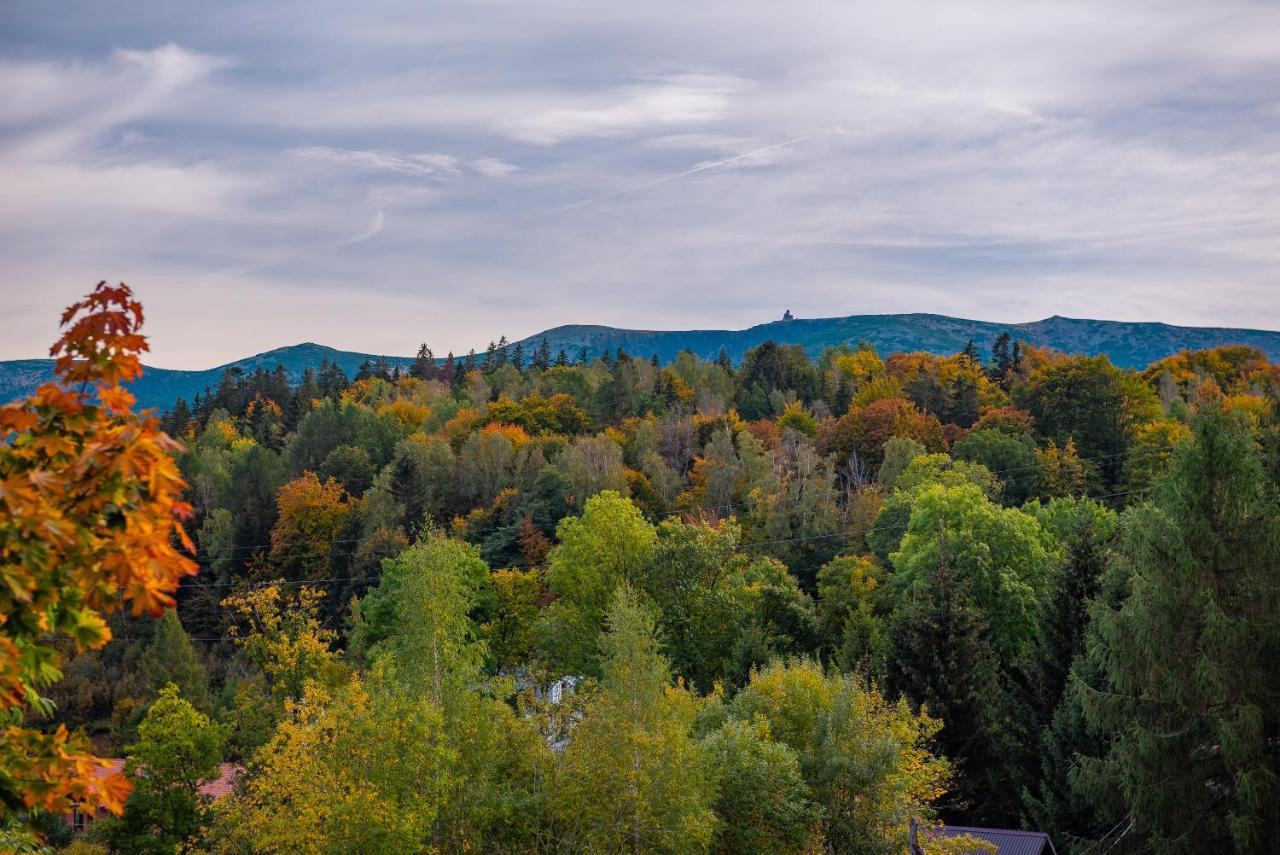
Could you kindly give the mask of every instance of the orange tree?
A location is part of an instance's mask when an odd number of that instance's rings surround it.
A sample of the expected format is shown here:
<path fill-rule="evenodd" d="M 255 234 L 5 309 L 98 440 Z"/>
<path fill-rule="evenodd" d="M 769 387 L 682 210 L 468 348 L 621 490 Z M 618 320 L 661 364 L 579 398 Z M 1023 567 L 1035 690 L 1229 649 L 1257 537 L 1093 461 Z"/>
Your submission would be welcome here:
<path fill-rule="evenodd" d="M 120 385 L 141 375 L 140 353 L 148 348 L 140 330 L 144 313 L 127 286 L 110 287 L 105 282 L 62 314 L 63 335 L 51 349 L 58 381 L 42 385 L 30 398 L 0 407 L 0 822 L 37 808 L 65 813 L 73 802 L 120 812 L 131 786 L 121 774 L 95 781 L 95 770 L 106 767 L 85 742 L 60 725 L 53 733 L 22 726 L 29 715 L 47 715 L 52 707 L 39 690 L 60 678 L 61 657 L 52 644 L 58 635 L 70 639 L 77 650 L 101 647 L 112 637 L 103 615 L 127 604 L 134 615 L 157 614 L 174 603 L 173 594 L 182 576 L 196 573 L 196 565 L 179 550 L 192 547 L 180 522 L 191 510 L 180 498 L 184 485 L 172 454 L 181 447 L 161 431 L 155 418 L 133 413 L 134 397 Z"/>

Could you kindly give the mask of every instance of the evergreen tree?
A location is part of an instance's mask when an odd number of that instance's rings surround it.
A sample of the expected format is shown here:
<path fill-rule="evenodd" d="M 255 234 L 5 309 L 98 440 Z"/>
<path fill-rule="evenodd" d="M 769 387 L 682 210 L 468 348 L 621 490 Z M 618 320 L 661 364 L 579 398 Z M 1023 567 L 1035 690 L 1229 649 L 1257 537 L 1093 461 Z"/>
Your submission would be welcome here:
<path fill-rule="evenodd" d="M 1013 367 L 1013 361 L 1010 349 L 1011 343 L 1011 337 L 1008 332 L 1002 332 L 996 339 L 992 348 L 992 359 L 988 371 L 989 376 L 999 384 L 1004 385 L 1009 373 Z"/>
<path fill-rule="evenodd" d="M 940 752 L 958 765 L 957 801 L 944 805 L 944 814 L 953 821 L 961 819 L 970 824 L 1002 824 L 1017 820 L 1016 792 L 1006 774 L 1007 744 L 1004 728 L 1006 701 L 999 674 L 1000 657 L 987 640 L 987 621 L 975 604 L 972 580 L 960 572 L 943 536 L 936 558 L 897 616 L 889 674 L 890 685 L 946 724 L 937 740 Z"/>
<path fill-rule="evenodd" d="M 434 355 L 426 343 L 422 342 L 409 372 L 411 376 L 424 380 L 434 379 L 436 372 Z"/>
<path fill-rule="evenodd" d="M 184 698 L 199 710 L 209 710 L 209 688 L 205 667 L 183 627 L 176 609 L 168 609 L 158 621 L 154 637 L 139 660 L 139 668 L 154 693 L 158 693 L 165 686 L 171 684 L 176 685 Z"/>
<path fill-rule="evenodd" d="M 540 341 L 534 355 L 532 365 L 539 370 L 545 370 L 551 366 L 551 356 L 549 343 L 545 336 Z"/>
<path fill-rule="evenodd" d="M 555 367 L 567 367 L 569 364 L 569 358 L 565 349 L 561 348 L 557 355 L 555 362 Z"/>
<path fill-rule="evenodd" d="M 974 379 L 964 374 L 959 374 L 951 384 L 944 419 L 963 428 L 968 428 L 978 420 L 980 404 L 977 385 Z"/>
<path fill-rule="evenodd" d="M 1276 568 L 1280 563 L 1280 517 L 1275 486 L 1267 479 L 1258 448 L 1243 422 L 1215 408 L 1196 420 L 1194 441 L 1176 450 L 1170 470 L 1156 486 L 1151 501 L 1128 513 L 1115 570 L 1128 578 L 1129 596 L 1117 609 L 1100 602 L 1093 612 L 1097 640 L 1092 648 L 1105 666 L 1106 690 L 1086 696 L 1087 720 L 1109 736 L 1110 749 L 1103 760 L 1087 763 L 1087 782 L 1104 799 L 1112 786 L 1123 795 L 1136 829 L 1157 853 L 1261 852 L 1273 845 L 1280 833 L 1280 684 L 1275 675 L 1280 658 L 1280 585 L 1276 585 Z"/>
<path fill-rule="evenodd" d="M 523 342 L 517 342 L 513 347 L 511 351 L 510 364 L 518 370 L 524 369 L 525 357 Z"/>
<path fill-rule="evenodd" d="M 172 410 L 162 419 L 162 429 L 171 436 L 180 437 L 184 435 L 191 420 L 191 409 L 184 397 L 178 397 L 174 404 Z"/>

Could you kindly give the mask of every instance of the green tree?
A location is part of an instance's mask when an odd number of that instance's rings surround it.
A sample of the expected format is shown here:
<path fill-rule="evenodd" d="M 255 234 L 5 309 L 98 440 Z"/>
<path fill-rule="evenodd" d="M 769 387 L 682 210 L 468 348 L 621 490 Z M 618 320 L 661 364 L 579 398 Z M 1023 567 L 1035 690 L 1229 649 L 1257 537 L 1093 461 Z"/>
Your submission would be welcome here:
<path fill-rule="evenodd" d="M 890 438 L 884 445 L 884 457 L 876 477 L 877 482 L 887 488 L 893 488 L 898 477 L 907 466 L 917 457 L 925 455 L 927 451 L 924 445 L 912 438 L 895 436 Z"/>
<path fill-rule="evenodd" d="M 1028 759 L 1016 749 L 1028 750 L 1031 737 L 1019 739 L 1013 726 L 1018 723 L 1006 685 L 1013 665 L 1031 649 L 1038 636 L 1039 607 L 1052 563 L 1051 542 L 1034 518 L 1017 510 L 997 507 L 974 485 L 950 487 L 935 484 L 917 496 L 900 550 L 892 554 L 896 600 L 894 611 L 895 650 L 890 670 L 893 686 L 946 721 L 940 744 L 961 768 L 960 803 L 952 815 L 977 823 L 1015 822 L 1018 816 L 1019 770 L 1025 769 Z"/>
<path fill-rule="evenodd" d="M 444 850 L 457 851 L 519 837 L 535 797 L 533 767 L 544 748 L 533 729 L 496 696 L 500 687 L 483 679 L 484 644 L 471 617 L 483 597 L 489 597 L 488 572 L 475 547 L 434 532 L 396 558 L 385 561 L 383 582 L 365 598 L 365 625 L 376 640 L 369 652 L 375 663 L 388 663 L 400 690 L 421 698 L 440 713 L 440 737 L 451 758 L 445 772 L 451 781 L 438 789 L 439 801 L 431 839 Z"/>
<path fill-rule="evenodd" d="M 225 731 L 181 697 L 178 686 L 171 683 L 162 689 L 138 728 L 138 742 L 127 749 L 126 772 L 136 783 L 122 818 L 109 820 L 100 832 L 114 851 L 137 853 L 175 853 L 188 838 L 200 830 L 205 821 L 208 804 L 199 791 L 201 783 L 219 776 L 225 738 Z"/>
<path fill-rule="evenodd" d="M 715 782 L 701 747 L 691 736 L 697 702 L 685 688 L 671 686 L 669 666 L 657 649 L 654 618 L 639 602 L 628 585 L 618 588 L 607 611 L 607 631 L 601 639 L 602 680 L 600 694 L 589 702 L 581 722 L 575 726 L 557 772 L 555 810 L 566 832 L 564 842 L 574 851 L 603 852 L 705 852 L 717 830 L 717 819 L 712 809 Z"/>
<path fill-rule="evenodd" d="M 914 587 L 931 584 L 925 580 L 928 571 L 944 563 L 955 567 L 958 574 L 964 576 L 977 605 L 989 625 L 992 643 L 1007 661 L 1024 652 L 1036 636 L 1038 599 L 1044 590 L 1051 561 L 1043 531 L 1032 516 L 993 504 L 975 485 L 950 486 L 936 485 L 926 488 L 914 500 L 907 529 L 898 551 L 891 555 L 898 600 L 901 604 Z"/>
<path fill-rule="evenodd" d="M 1099 479 L 1098 488 L 1113 491 L 1121 481 L 1125 463 L 1124 455 L 1129 451 L 1137 426 L 1161 415 L 1158 400 L 1148 384 L 1140 376 L 1115 367 L 1105 356 L 1075 357 L 1047 364 L 1032 375 L 1026 384 L 1017 390 L 1018 404 L 1034 415 L 1039 434 L 1062 445 L 1072 438 L 1082 457 L 1094 462 Z"/>
<path fill-rule="evenodd" d="M 685 523 L 668 519 L 660 525 L 651 568 L 637 580 L 640 589 L 658 605 L 665 652 L 677 673 L 702 690 L 710 690 L 715 681 L 724 679 L 733 646 L 747 612 L 747 604 L 739 591 L 748 560 L 736 551 L 740 537 L 740 528 L 732 519 L 716 525 Z"/>
<path fill-rule="evenodd" d="M 1138 834 L 1147 837 L 1154 852 L 1263 852 L 1280 832 L 1280 794 L 1275 771 L 1280 767 L 1280 684 L 1275 679 L 1276 662 L 1280 660 L 1280 586 L 1275 585 L 1275 569 L 1280 558 L 1280 516 L 1274 484 L 1268 481 L 1257 445 L 1243 423 L 1213 408 L 1194 423 L 1194 441 L 1176 450 L 1169 472 L 1158 482 L 1151 500 L 1127 514 L 1116 570 L 1129 578 L 1130 596 L 1115 609 L 1101 601 L 1093 612 L 1097 638 L 1092 648 L 1105 664 L 1106 689 L 1086 696 L 1085 711 L 1091 723 L 1109 735 L 1109 751 L 1102 761 L 1087 763 L 1094 784 L 1110 781 L 1127 804 Z"/>
<path fill-rule="evenodd" d="M 209 690 L 207 673 L 204 664 L 183 627 L 177 609 L 168 609 L 157 623 L 155 635 L 139 660 L 139 669 L 147 681 L 153 693 L 158 693 L 165 685 L 176 684 L 184 699 L 198 710 L 205 711 L 209 710 Z"/>
<path fill-rule="evenodd" d="M 287 716 L 255 759 L 256 773 L 247 779 L 243 793 L 220 803 L 206 844 L 211 852 L 383 853 L 428 851 L 445 791 L 456 784 L 449 771 L 455 756 L 441 737 L 442 723 L 439 709 L 397 682 L 384 666 L 368 678 L 331 688 L 311 683 L 302 701 L 290 703 Z"/>
<path fill-rule="evenodd" d="M 714 809 L 720 821 L 713 848 L 716 853 L 800 853 L 812 850 L 811 845 L 820 833 L 818 826 L 821 810 L 811 798 L 810 789 L 804 778 L 797 753 L 791 747 L 770 739 L 769 722 L 760 715 L 750 721 L 728 720 L 704 738 L 704 750 L 720 781 Z"/>
<path fill-rule="evenodd" d="M 945 723 L 937 744 L 942 753 L 957 764 L 959 775 L 955 802 L 947 805 L 949 817 L 979 823 L 1008 822 L 1018 807 L 1007 776 L 1012 746 L 1006 729 L 1010 700 L 1000 682 L 1000 655 L 990 641 L 987 619 L 975 602 L 974 580 L 962 572 L 950 552 L 944 536 L 929 565 L 919 568 L 921 576 L 894 612 L 893 650 L 889 660 L 889 685 Z"/>
<path fill-rule="evenodd" d="M 547 585 L 559 597 L 544 613 L 542 635 L 554 661 L 569 674 L 595 674 L 598 658 L 597 638 L 603 625 L 604 615 L 616 587 L 623 582 L 637 583 L 652 561 L 657 532 L 631 502 L 613 491 L 604 491 L 587 500 L 582 515 L 563 519 L 556 530 L 560 542 L 548 556 Z"/>
<path fill-rule="evenodd" d="M 789 747 L 799 759 L 804 779 L 821 811 L 821 838 L 827 851 L 865 855 L 896 855 L 906 850 L 911 819 L 927 821 L 933 817 L 932 803 L 945 792 L 950 776 L 950 764 L 928 750 L 941 724 L 924 713 L 914 714 L 905 703 L 888 703 L 876 688 L 851 675 L 828 673 L 811 660 L 787 664 L 776 662 L 753 673 L 749 685 L 729 704 L 728 715 L 741 722 L 755 722 L 759 717 L 768 722 L 770 738 Z"/>
<path fill-rule="evenodd" d="M 448 700 L 467 690 L 478 677 L 483 660 L 483 647 L 476 643 L 477 628 L 468 614 L 478 601 L 480 589 L 488 586 L 488 570 L 475 547 L 436 533 L 432 533 L 397 557 L 383 561 L 383 579 L 362 603 L 364 641 L 374 657 L 384 652 L 395 662 L 397 678 L 425 694 L 432 703 L 443 707 Z"/>
<path fill-rule="evenodd" d="M 878 567 L 870 559 L 854 556 L 838 556 L 822 567 L 817 575 L 818 613 L 824 645 L 832 662 L 844 669 L 860 668 L 869 672 L 877 671 L 883 663 L 887 651 L 888 637 L 879 588 L 881 581 Z"/>
<path fill-rule="evenodd" d="M 954 444 L 952 452 L 957 459 L 980 463 L 989 469 L 1002 483 L 1001 499 L 1007 506 L 1020 506 L 1030 497 L 1037 470 L 1036 446 L 1029 434 L 1016 437 L 995 429 L 986 429 L 971 433 Z"/>
<path fill-rule="evenodd" d="M 360 497 L 371 485 L 376 473 L 372 459 L 365 449 L 351 445 L 342 445 L 334 449 L 326 456 L 321 464 L 319 473 L 323 478 L 335 480 L 353 497 Z"/>

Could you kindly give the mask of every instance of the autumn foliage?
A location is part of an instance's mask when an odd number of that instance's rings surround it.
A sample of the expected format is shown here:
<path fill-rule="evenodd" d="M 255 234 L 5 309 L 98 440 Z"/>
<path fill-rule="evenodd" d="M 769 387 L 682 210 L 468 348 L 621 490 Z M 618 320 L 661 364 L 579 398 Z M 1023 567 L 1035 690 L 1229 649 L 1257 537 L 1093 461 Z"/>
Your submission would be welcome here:
<path fill-rule="evenodd" d="M 52 643 L 60 635 L 78 650 L 101 647 L 112 637 L 104 615 L 127 604 L 134 615 L 157 614 L 174 604 L 173 594 L 182 576 L 196 573 L 196 564 L 181 553 L 192 547 L 180 522 L 190 511 L 180 495 L 185 486 L 172 455 L 181 447 L 161 431 L 155 417 L 133 413 L 134 397 L 122 385 L 141 375 L 140 353 L 148 348 L 140 331 L 144 313 L 128 287 L 103 284 L 62 314 L 63 335 L 51 349 L 58 381 L 44 384 L 30 398 L 0 407 L 0 641 L 0 819 L 35 808 L 66 812 L 73 801 L 120 812 L 131 788 L 120 774 L 95 782 L 94 771 L 106 765 L 61 725 L 53 734 L 21 726 L 25 716 L 50 711 L 39 690 L 61 677 L 61 657 Z"/>

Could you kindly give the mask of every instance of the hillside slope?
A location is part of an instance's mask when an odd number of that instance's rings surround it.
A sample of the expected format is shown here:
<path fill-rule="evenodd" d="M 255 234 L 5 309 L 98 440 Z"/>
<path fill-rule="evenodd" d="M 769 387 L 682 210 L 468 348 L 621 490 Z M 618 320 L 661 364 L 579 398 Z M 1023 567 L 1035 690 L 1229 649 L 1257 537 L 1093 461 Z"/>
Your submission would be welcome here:
<path fill-rule="evenodd" d="M 1054 317 L 1030 323 L 1004 324 L 928 314 L 860 315 L 836 318 L 777 321 L 737 331 L 719 330 L 663 331 L 631 330 L 585 325 L 557 327 L 525 340 L 526 350 L 546 336 L 554 353 L 563 347 L 573 356 L 585 345 L 591 353 L 620 346 L 636 356 L 655 353 L 666 362 L 685 348 L 709 360 L 723 348 L 735 363 L 751 348 L 767 340 L 804 346 L 811 356 L 832 345 L 868 342 L 882 353 L 921 351 L 943 354 L 960 352 L 971 339 L 984 355 L 999 334 L 1006 331 L 1019 340 L 1071 353 L 1104 354 L 1120 365 L 1137 368 L 1184 349 L 1199 349 L 1228 344 L 1250 344 L 1260 347 L 1273 359 L 1280 358 L 1280 332 L 1243 329 L 1174 326 L 1160 323 L 1117 322 Z"/>
<path fill-rule="evenodd" d="M 636 330 L 587 325 L 560 326 L 522 340 L 526 354 L 531 354 L 545 337 L 554 356 L 562 348 L 574 359 L 585 348 L 589 356 L 620 347 L 632 354 L 646 357 L 656 353 L 665 363 L 686 349 L 705 359 L 714 359 L 723 348 L 735 363 L 751 348 L 769 339 L 785 344 L 800 344 L 813 356 L 833 345 L 869 342 L 882 353 L 918 351 L 947 354 L 960 352 L 971 339 L 984 355 L 999 334 L 1006 331 L 1019 340 L 1071 353 L 1104 354 L 1121 366 L 1139 367 L 1184 349 L 1201 349 L 1227 344 L 1247 344 L 1259 347 L 1273 360 L 1280 360 L 1280 332 L 1244 329 L 1175 326 L 1159 323 L 1118 322 L 1054 317 L 1030 323 L 1003 324 L 928 314 L 899 314 L 777 321 L 741 330 Z M 308 342 L 276 349 L 206 370 L 186 371 L 152 368 L 132 387 L 142 406 L 168 408 L 179 396 L 189 399 L 215 385 L 229 367 L 251 372 L 259 367 L 270 370 L 282 364 L 295 382 L 307 367 L 317 368 L 325 358 L 336 363 L 351 377 L 364 361 L 379 358 L 372 354 L 344 351 Z M 51 359 L 0 361 L 0 401 L 23 396 L 53 375 Z M 412 357 L 384 357 L 393 365 L 409 366 Z"/>

